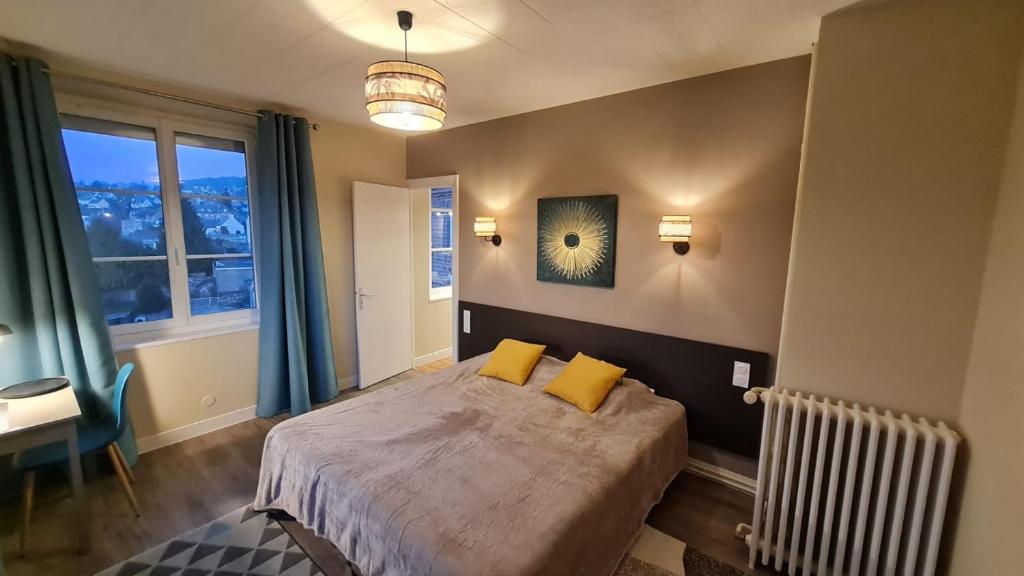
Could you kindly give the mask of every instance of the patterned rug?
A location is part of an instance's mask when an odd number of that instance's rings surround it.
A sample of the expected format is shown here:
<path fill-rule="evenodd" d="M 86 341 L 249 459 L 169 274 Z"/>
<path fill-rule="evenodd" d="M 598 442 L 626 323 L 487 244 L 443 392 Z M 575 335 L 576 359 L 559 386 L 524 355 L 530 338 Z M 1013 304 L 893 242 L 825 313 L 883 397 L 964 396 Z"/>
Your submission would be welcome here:
<path fill-rule="evenodd" d="M 354 573 L 345 567 L 340 574 L 325 574 L 293 537 L 275 520 L 246 506 L 209 523 L 150 549 L 124 562 L 101 571 L 95 576 L 318 576 L 347 576 Z M 743 576 L 744 572 L 739 571 L 649 526 L 646 526 L 617 570 L 614 576 Z"/>
<path fill-rule="evenodd" d="M 310 576 L 322 574 L 319 568 L 277 522 L 262 513 L 257 513 L 247 506 L 150 549 L 124 562 L 101 571 L 96 576 Z"/>

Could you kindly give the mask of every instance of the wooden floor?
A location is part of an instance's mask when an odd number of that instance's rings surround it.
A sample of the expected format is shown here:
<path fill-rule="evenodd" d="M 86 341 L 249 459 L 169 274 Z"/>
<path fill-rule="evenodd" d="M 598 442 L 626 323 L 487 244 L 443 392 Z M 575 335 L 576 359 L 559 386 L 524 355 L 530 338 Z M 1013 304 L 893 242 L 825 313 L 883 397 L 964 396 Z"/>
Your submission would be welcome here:
<path fill-rule="evenodd" d="M 250 503 L 254 498 L 264 438 L 272 426 L 283 418 L 255 419 L 142 455 L 134 471 L 137 479 L 135 490 L 143 515 L 136 519 L 113 474 L 105 466 L 86 463 L 87 495 L 91 512 L 92 549 L 86 555 L 76 554 L 68 520 L 71 510 L 66 478 L 59 468 L 39 475 L 35 512 L 31 523 L 27 558 L 19 558 L 17 552 L 20 511 L 20 481 L 8 471 L 0 481 L 0 546 L 8 576 L 48 575 L 89 575 Z M 748 521 L 754 500 L 749 496 L 684 472 L 677 478 L 647 519 L 650 525 L 741 569 L 745 566 L 745 547 L 732 536 L 736 523 Z M 441 360 L 404 373 L 366 390 L 344 392 L 337 402 L 450 365 L 450 360 Z"/>
<path fill-rule="evenodd" d="M 419 366 L 413 369 L 413 372 L 427 373 L 443 369 L 451 366 L 453 361 L 451 357 L 436 360 Z"/>

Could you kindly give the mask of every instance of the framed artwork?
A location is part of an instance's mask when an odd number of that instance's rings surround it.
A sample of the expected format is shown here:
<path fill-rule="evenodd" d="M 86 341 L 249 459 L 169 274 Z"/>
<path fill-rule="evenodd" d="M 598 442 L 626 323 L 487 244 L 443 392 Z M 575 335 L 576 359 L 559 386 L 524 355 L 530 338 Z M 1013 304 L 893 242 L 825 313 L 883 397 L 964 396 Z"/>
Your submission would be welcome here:
<path fill-rule="evenodd" d="M 617 216 L 617 195 L 546 198 L 538 199 L 537 277 L 539 281 L 608 288 L 614 287 Z"/>

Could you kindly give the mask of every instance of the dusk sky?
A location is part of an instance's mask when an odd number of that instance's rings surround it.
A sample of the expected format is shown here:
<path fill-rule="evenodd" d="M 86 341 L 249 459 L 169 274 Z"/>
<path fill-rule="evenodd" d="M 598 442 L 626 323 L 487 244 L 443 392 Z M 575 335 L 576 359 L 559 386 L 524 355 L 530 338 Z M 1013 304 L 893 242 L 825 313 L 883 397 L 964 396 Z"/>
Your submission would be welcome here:
<path fill-rule="evenodd" d="M 152 185 L 159 185 L 156 149 L 155 141 L 91 133 L 65 129 L 63 133 L 64 142 L 72 168 L 73 178 L 77 181 L 91 182 L 97 180 L 113 183 L 120 182 L 146 182 Z M 179 164 L 179 180 L 218 176 L 245 176 L 245 156 L 240 153 L 190 146 L 176 145 Z"/>

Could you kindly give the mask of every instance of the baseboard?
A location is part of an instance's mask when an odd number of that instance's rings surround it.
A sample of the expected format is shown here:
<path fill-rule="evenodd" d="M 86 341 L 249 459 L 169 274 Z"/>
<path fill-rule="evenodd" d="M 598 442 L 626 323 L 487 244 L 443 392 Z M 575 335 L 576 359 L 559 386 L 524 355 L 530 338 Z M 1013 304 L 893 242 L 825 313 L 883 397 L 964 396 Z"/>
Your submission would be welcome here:
<path fill-rule="evenodd" d="M 358 388 L 358 375 L 350 375 L 348 376 L 338 378 L 338 389 L 342 391 L 350 389 Z"/>
<path fill-rule="evenodd" d="M 146 437 L 137 439 L 138 453 L 146 453 L 164 447 L 255 418 L 255 412 L 256 406 L 254 405 L 198 422 Z"/>
<path fill-rule="evenodd" d="M 734 489 L 754 495 L 756 491 L 756 480 L 709 463 L 703 461 L 690 458 L 685 469 L 687 472 L 727 486 Z"/>
<path fill-rule="evenodd" d="M 255 418 L 255 405 L 218 416 L 137 440 L 138 450 L 140 454 L 158 449 L 167 446 Z M 339 390 L 353 389 L 358 387 L 358 375 L 352 375 L 338 378 Z"/>
<path fill-rule="evenodd" d="M 450 347 L 428 354 L 421 356 L 415 357 L 413 364 L 414 368 L 438 360 L 452 356 L 452 348 Z"/>

